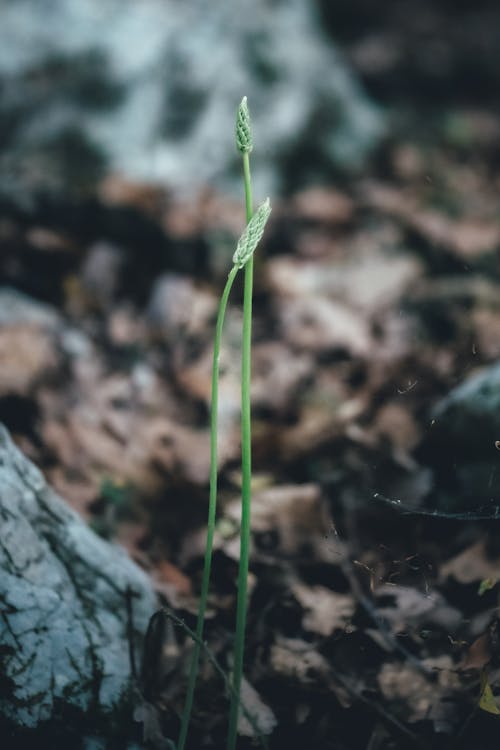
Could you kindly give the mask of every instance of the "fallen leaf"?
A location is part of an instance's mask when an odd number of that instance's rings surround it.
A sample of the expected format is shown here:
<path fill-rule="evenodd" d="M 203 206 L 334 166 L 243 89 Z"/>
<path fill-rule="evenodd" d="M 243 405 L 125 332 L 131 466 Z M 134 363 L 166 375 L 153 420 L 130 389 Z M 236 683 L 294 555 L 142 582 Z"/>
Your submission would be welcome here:
<path fill-rule="evenodd" d="M 246 710 L 252 717 L 261 735 L 270 735 L 277 724 L 277 720 L 272 710 L 263 701 L 253 686 L 243 677 L 241 685 L 241 701 Z M 238 733 L 243 736 L 250 737 L 255 737 L 256 733 L 254 728 L 241 709 L 240 710 L 238 720 Z"/>
<path fill-rule="evenodd" d="M 283 485 L 274 487 L 255 493 L 252 499 L 252 533 L 270 533 L 276 540 L 271 550 L 265 550 L 274 554 L 290 556 L 303 554 L 306 549 L 309 556 L 317 554 L 321 560 L 324 538 L 329 529 L 329 522 L 326 508 L 318 485 L 311 483 L 299 485 Z M 226 506 L 225 514 L 239 523 L 241 513 L 241 504 L 239 498 Z"/>
<path fill-rule="evenodd" d="M 278 314 L 285 339 L 293 346 L 307 352 L 318 353 L 335 349 L 344 349 L 353 356 L 367 356 L 371 349 L 371 337 L 369 324 L 360 313 L 343 304 L 324 297 L 298 297 L 292 300 L 283 299 L 279 304 Z"/>
<path fill-rule="evenodd" d="M 157 278 L 154 284 L 147 312 L 147 316 L 150 326 L 160 332 L 164 337 L 177 339 L 180 335 L 205 335 L 208 330 L 217 308 L 217 300 L 214 293 L 189 277 L 174 273 L 168 273 Z"/>
<path fill-rule="evenodd" d="M 310 188 L 292 196 L 291 209 L 294 217 L 331 224 L 343 224 L 351 220 L 354 212 L 354 204 L 351 198 L 335 189 L 329 188 Z"/>
<path fill-rule="evenodd" d="M 355 603 L 351 594 L 339 594 L 321 585 L 307 586 L 298 580 L 291 585 L 291 591 L 305 610 L 302 622 L 304 628 L 325 637 L 329 636 L 336 630 L 344 630 L 349 623 L 355 611 Z"/>
<path fill-rule="evenodd" d="M 391 626 L 394 631 L 403 631 L 409 626 L 417 627 L 422 624 L 434 623 L 452 631 L 462 622 L 462 612 L 448 604 L 442 595 L 436 591 L 427 593 L 408 586 L 381 584 L 375 592 L 377 598 L 381 596 L 393 600 L 392 606 L 388 603 L 379 608 L 380 615 L 384 617 Z"/>
<path fill-rule="evenodd" d="M 464 661 L 461 667 L 462 670 L 475 669 L 482 669 L 491 661 L 492 657 L 491 641 L 490 632 L 488 631 L 477 638 L 470 646 L 468 650 Z"/>
<path fill-rule="evenodd" d="M 461 583 L 468 584 L 482 581 L 488 579 L 497 580 L 500 568 L 500 562 L 487 559 L 484 540 L 480 541 L 469 547 L 455 557 L 449 560 L 442 565 L 439 572 L 439 577 L 442 582 L 452 576 Z"/>
<path fill-rule="evenodd" d="M 331 668 L 326 659 L 312 647 L 310 643 L 299 639 L 285 638 L 279 634 L 271 648 L 270 661 L 274 672 L 278 675 L 295 680 L 302 685 L 328 681 Z"/>
<path fill-rule="evenodd" d="M 478 591 L 478 595 L 481 596 L 488 591 L 494 588 L 497 582 L 497 578 L 486 578 L 481 581 L 479 587 Z"/>
<path fill-rule="evenodd" d="M 313 358 L 309 354 L 295 352 L 283 342 L 270 341 L 256 344 L 253 349 L 252 383 L 251 387 L 252 403 L 257 407 L 266 407 L 274 412 L 284 411 L 296 397 L 299 388 L 313 372 L 314 366 Z"/>
<path fill-rule="evenodd" d="M 500 710 L 498 707 L 490 685 L 486 671 L 483 671 L 481 675 L 481 683 L 479 703 L 478 702 L 479 708 L 488 713 L 496 715 L 500 715 Z"/>
<path fill-rule="evenodd" d="M 56 343 L 51 334 L 39 326 L 28 323 L 20 323 L 5 326 L 0 329 L 0 393 L 4 394 L 13 393 L 26 396 L 40 381 L 48 379 L 62 363 L 56 347 Z"/>
<path fill-rule="evenodd" d="M 192 594 L 192 589 L 191 580 L 175 565 L 167 560 L 161 560 L 155 567 L 155 573 L 162 582 L 173 587 L 177 594 L 188 596 Z"/>

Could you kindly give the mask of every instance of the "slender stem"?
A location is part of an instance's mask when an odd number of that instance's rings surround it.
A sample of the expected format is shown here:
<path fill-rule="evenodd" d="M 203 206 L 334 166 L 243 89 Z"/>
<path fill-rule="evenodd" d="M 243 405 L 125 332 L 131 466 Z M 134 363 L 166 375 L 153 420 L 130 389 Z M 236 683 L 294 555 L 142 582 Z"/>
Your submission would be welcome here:
<path fill-rule="evenodd" d="M 199 639 L 194 631 L 189 628 L 182 619 L 176 616 L 174 612 L 168 609 L 164 609 L 166 617 L 170 619 L 187 633 L 194 643 L 198 643 L 200 650 L 203 650 L 208 660 L 222 679 L 226 689 L 229 694 L 233 694 L 234 690 L 228 677 L 217 659 L 207 646 L 207 644 Z M 254 730 L 255 736 L 258 739 L 264 750 L 268 750 L 268 744 L 267 740 L 262 734 L 255 718 L 248 710 L 238 697 L 236 697 L 240 704 L 242 712 L 247 720 Z"/>
<path fill-rule="evenodd" d="M 249 153 L 244 153 L 243 156 L 244 183 L 245 195 L 246 219 L 247 225 L 252 217 L 253 213 L 253 205 L 252 192 L 251 179 L 250 166 Z"/>
<path fill-rule="evenodd" d="M 208 596 L 212 557 L 212 553 L 216 516 L 218 468 L 217 464 L 218 428 L 218 396 L 220 347 L 223 326 L 228 299 L 235 278 L 238 271 L 237 266 L 233 266 L 230 272 L 220 301 L 215 331 L 213 351 L 210 426 L 210 481 L 209 504 L 206 541 L 203 575 L 196 628 L 196 637 L 191 662 L 186 696 L 177 746 L 179 750 L 184 750 L 189 726 L 194 696 L 195 685 L 198 672 L 204 622 Z"/>
<path fill-rule="evenodd" d="M 240 552 L 234 658 L 233 675 L 227 746 L 227 750 L 234 750 L 236 743 L 240 695 L 242 678 L 247 607 L 247 585 L 249 560 L 251 506 L 251 404 L 250 400 L 251 366 L 252 304 L 253 280 L 253 255 L 245 265 L 244 284 L 242 357 L 241 389 L 242 489 L 242 508 L 240 542 Z M 249 154 L 244 152 L 243 159 L 246 211 L 247 224 L 251 218 L 253 212 Z"/>

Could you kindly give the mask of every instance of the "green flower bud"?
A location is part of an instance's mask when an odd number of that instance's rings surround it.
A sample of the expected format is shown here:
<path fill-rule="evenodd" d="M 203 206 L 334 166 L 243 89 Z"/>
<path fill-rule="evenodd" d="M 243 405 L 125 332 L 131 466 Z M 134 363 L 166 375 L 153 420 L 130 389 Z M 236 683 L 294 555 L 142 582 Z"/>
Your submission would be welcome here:
<path fill-rule="evenodd" d="M 236 142 L 238 150 L 243 153 L 250 153 L 253 148 L 253 144 L 251 128 L 251 122 L 246 95 L 242 100 L 237 111 L 236 124 Z"/>

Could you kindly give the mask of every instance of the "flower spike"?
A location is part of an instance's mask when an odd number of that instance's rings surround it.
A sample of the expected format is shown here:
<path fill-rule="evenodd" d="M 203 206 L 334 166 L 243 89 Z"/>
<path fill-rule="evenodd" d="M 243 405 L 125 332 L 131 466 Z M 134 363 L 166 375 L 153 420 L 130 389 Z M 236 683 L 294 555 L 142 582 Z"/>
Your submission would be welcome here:
<path fill-rule="evenodd" d="M 253 142 L 252 135 L 250 114 L 247 102 L 247 97 L 244 96 L 238 108 L 236 120 L 236 142 L 238 150 L 244 154 L 252 152 L 253 146 Z"/>
<path fill-rule="evenodd" d="M 271 207 L 269 198 L 267 198 L 257 209 L 248 223 L 239 240 L 233 258 L 234 265 L 241 269 L 243 268 L 253 254 L 262 237 L 267 221 L 271 212 Z"/>

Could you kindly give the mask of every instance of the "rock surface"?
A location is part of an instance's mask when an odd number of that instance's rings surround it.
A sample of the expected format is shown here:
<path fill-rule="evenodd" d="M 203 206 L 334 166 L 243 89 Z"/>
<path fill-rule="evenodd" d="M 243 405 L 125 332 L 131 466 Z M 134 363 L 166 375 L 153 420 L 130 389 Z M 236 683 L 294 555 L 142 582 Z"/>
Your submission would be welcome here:
<path fill-rule="evenodd" d="M 500 500 L 500 363 L 496 363 L 469 377 L 456 387 L 433 408 L 432 423 L 425 449 L 429 463 L 435 465 L 442 500 L 440 504 L 453 510 L 463 509 L 475 510 L 481 507 L 490 508 L 493 516 Z"/>
<path fill-rule="evenodd" d="M 500 362 L 483 369 L 467 378 L 438 403 L 433 412 L 436 427 L 445 432 L 446 440 L 452 443 L 456 452 L 462 457 L 472 459 L 483 457 L 487 454 L 494 457 L 495 441 L 500 440 Z"/>
<path fill-rule="evenodd" d="M 155 595 L 147 577 L 122 550 L 98 538 L 84 523 L 46 484 L 39 470 L 25 458 L 13 443 L 4 427 L 0 425 L 0 653 L 2 683 L 0 694 L 0 722 L 19 727 L 35 728 L 68 716 L 85 716 L 85 725 L 91 731 L 92 717 L 106 716 L 110 720 L 127 705 L 131 675 L 130 650 L 134 650 L 137 657 L 141 639 L 156 605 Z"/>
<path fill-rule="evenodd" d="M 303 168 L 357 167 L 382 134 L 383 118 L 380 111 L 366 98 L 349 68 L 323 34 L 312 4 L 297 0 L 262 0 L 228 3 L 223 0 L 140 0 L 21 0 L 15 3 L 1 2 L 0 51 L 1 126 L 0 171 L 3 189 L 50 187 L 61 189 L 92 186 L 102 174 L 113 172 L 137 179 L 165 181 L 176 187 L 196 187 L 208 181 L 221 185 L 240 170 L 233 137 L 234 112 L 243 94 L 249 97 L 255 128 L 254 176 L 257 189 L 272 189 L 277 174 L 287 170 L 297 176 L 300 162 Z M 297 156 L 306 145 L 307 158 L 297 163 Z"/>

